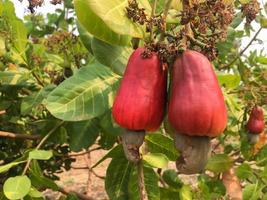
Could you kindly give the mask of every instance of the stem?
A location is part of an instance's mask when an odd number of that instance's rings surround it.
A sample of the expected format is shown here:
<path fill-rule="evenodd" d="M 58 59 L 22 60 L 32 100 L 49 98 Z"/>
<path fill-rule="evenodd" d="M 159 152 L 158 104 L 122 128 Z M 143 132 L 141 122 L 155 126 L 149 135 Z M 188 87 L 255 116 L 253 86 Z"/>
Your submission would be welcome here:
<path fill-rule="evenodd" d="M 71 153 L 67 155 L 71 157 L 72 157 L 84 155 L 94 151 L 99 150 L 102 148 L 100 147 L 95 147 L 97 148 L 93 148 L 87 151 L 85 151 L 77 153 Z"/>
<path fill-rule="evenodd" d="M 6 114 L 6 111 L 5 110 L 1 110 L 0 113 L 0 115 Z"/>
<path fill-rule="evenodd" d="M 150 42 L 154 41 L 153 40 L 153 19 L 155 15 L 156 6 L 157 4 L 157 0 L 154 0 L 152 8 L 151 15 L 150 20 L 151 18 L 150 25 Z"/>
<path fill-rule="evenodd" d="M 181 48 L 182 50 L 186 50 L 187 48 L 187 41 L 189 36 L 191 36 L 192 32 L 191 34 L 192 31 L 190 26 L 190 22 L 189 21 L 186 25 L 185 23 L 185 32 L 182 39 L 181 44 Z M 189 0 L 182 0 L 182 4 L 183 10 L 184 11 L 189 9 Z M 192 38 L 193 38 L 193 37 L 189 37 Z"/>
<path fill-rule="evenodd" d="M 34 72 L 32 72 L 33 77 L 37 80 L 38 84 L 42 86 L 42 87 L 46 86 L 44 84 L 38 75 Z"/>
<path fill-rule="evenodd" d="M 196 39 L 189 34 L 186 34 L 186 37 L 193 43 L 194 43 L 203 48 L 207 48 L 209 46 L 204 43 Z"/>
<path fill-rule="evenodd" d="M 20 139 L 35 140 L 40 139 L 41 136 L 39 135 L 35 135 L 19 134 L 13 133 L 4 131 L 0 131 L 0 137 L 4 137 L 16 139 Z"/>
<path fill-rule="evenodd" d="M 137 164 L 138 176 L 138 183 L 140 196 L 140 200 L 148 200 L 148 199 L 145 189 L 144 177 L 143 164 L 141 159 Z"/>
<path fill-rule="evenodd" d="M 163 28 L 162 26 L 162 31 L 160 37 L 160 41 L 163 41 L 164 39 L 165 34 L 166 30 L 166 18 L 171 5 L 172 0 L 165 0 L 165 8 L 163 12 L 162 20 L 163 24 L 162 23 Z"/>
<path fill-rule="evenodd" d="M 237 61 L 244 53 L 250 46 L 259 34 L 261 32 L 262 28 L 262 26 L 255 34 L 253 37 L 247 45 L 234 59 L 228 64 L 221 67 L 220 66 L 221 70 L 223 68 L 227 68 L 229 67 Z"/>
<path fill-rule="evenodd" d="M 80 170 L 84 170 L 87 169 L 91 172 L 92 172 L 92 174 L 96 177 L 104 180 L 106 177 L 104 176 L 98 175 L 92 168 L 88 168 L 88 166 L 81 166 L 77 167 L 75 166 L 71 166 L 72 169 Z"/>
<path fill-rule="evenodd" d="M 51 129 L 46 136 L 42 139 L 38 145 L 37 144 L 36 150 L 40 149 L 40 148 L 44 143 L 57 129 L 64 124 L 64 121 L 61 121 L 58 125 Z M 28 159 L 23 171 L 22 175 L 25 175 L 31 163 L 31 159 Z"/>

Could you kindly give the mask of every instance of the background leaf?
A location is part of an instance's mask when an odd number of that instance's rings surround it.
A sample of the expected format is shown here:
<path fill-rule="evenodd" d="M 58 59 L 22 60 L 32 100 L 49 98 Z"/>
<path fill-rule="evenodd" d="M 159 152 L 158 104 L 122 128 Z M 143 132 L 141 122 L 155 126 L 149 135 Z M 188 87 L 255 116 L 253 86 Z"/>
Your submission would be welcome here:
<path fill-rule="evenodd" d="M 217 155 L 213 155 L 208 161 L 207 166 L 206 164 L 206 169 L 217 173 L 226 171 L 227 170 L 233 165 L 232 161 L 228 155 L 224 154 L 215 154 Z"/>
<path fill-rule="evenodd" d="M 27 195 L 29 192 L 31 187 L 31 183 L 30 179 L 26 176 L 15 176 L 17 177 L 12 177 L 7 179 L 4 184 L 3 189 L 5 196 L 9 199 L 20 199 Z"/>
<path fill-rule="evenodd" d="M 81 68 L 80 70 L 71 77 L 63 82 L 54 90 L 50 93 L 45 104 L 48 110 L 56 117 L 63 120 L 68 121 L 80 121 L 94 118 L 102 114 L 110 108 L 113 100 L 112 93 L 114 86 L 118 82 L 119 78 L 107 68 L 100 64 L 96 63 Z"/>
<path fill-rule="evenodd" d="M 149 152 L 154 153 L 161 153 L 167 156 L 169 160 L 174 161 L 178 158 L 179 155 L 176 149 L 175 150 L 173 139 L 165 135 L 161 134 L 147 134 L 145 138 L 149 151 Z"/>
<path fill-rule="evenodd" d="M 151 153 L 143 155 L 143 160 L 147 163 L 153 167 L 159 168 L 163 168 L 167 166 L 169 160 L 168 159 L 164 154 L 158 153 Z"/>
<path fill-rule="evenodd" d="M 108 195 L 111 200 L 120 199 L 127 199 L 128 197 L 128 186 L 130 174 L 132 169 L 132 165 L 126 158 L 118 157 L 117 158 L 113 158 L 108 167 L 106 175 L 105 184 L 105 188 Z"/>
<path fill-rule="evenodd" d="M 91 7 L 90 5 L 90 1 L 88 0 L 75 0 L 74 3 L 75 9 L 77 14 L 78 20 L 85 29 L 94 36 L 101 40 L 102 40 L 111 44 L 120 45 L 129 45 L 130 41 L 130 37 L 126 35 L 120 35 L 111 30 L 105 23 L 94 11 Z"/>
<path fill-rule="evenodd" d="M 109 67 L 116 73 L 123 76 L 128 60 L 129 57 L 133 51 L 132 48 L 113 45 L 107 43 L 96 38 L 92 38 L 92 50 L 94 55 L 99 62 L 104 65 Z"/>
<path fill-rule="evenodd" d="M 67 124 L 66 128 L 68 133 L 69 139 L 69 143 L 71 151 L 73 151 L 77 152 L 82 150 L 83 149 L 87 149 L 92 145 L 93 145 L 95 141 L 99 134 L 98 120 L 97 119 L 93 119 L 91 120 L 84 121 L 78 122 L 74 122 Z"/>

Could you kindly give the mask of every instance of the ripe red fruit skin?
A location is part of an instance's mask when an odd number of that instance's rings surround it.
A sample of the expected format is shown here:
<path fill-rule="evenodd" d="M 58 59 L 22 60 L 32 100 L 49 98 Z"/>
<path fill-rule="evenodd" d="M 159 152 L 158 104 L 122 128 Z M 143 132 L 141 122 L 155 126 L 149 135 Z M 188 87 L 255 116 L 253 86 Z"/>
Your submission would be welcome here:
<path fill-rule="evenodd" d="M 247 124 L 246 127 L 249 133 L 256 134 L 258 134 L 264 131 L 264 118 L 263 109 L 261 107 L 257 106 L 255 106 L 252 110 L 250 114 L 250 116 Z"/>
<path fill-rule="evenodd" d="M 227 113 L 223 95 L 214 71 L 212 66 L 208 59 L 203 55 L 195 51 L 187 50 L 180 56 L 176 58 L 173 68 L 172 81 L 170 101 L 168 109 L 168 115 L 170 123 L 174 128 L 178 134 L 185 134 L 191 136 L 204 136 L 215 137 L 221 134 L 225 129 L 227 122 Z"/>
<path fill-rule="evenodd" d="M 114 102 L 112 112 L 114 120 L 122 127 L 132 130 L 141 130 L 152 131 L 158 129 L 163 119 L 165 110 L 166 98 L 167 70 L 163 70 L 159 58 L 156 53 L 152 52 L 152 56 L 148 58 L 143 58 L 141 54 L 144 52 L 145 48 L 137 48 L 130 57 L 122 80 Z"/>

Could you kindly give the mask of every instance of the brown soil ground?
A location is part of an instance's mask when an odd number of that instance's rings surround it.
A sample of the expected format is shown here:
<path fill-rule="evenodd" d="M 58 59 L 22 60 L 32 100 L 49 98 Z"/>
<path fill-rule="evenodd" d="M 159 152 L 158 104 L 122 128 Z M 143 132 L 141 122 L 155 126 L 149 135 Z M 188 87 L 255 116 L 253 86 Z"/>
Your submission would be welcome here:
<path fill-rule="evenodd" d="M 105 189 L 104 180 L 100 178 L 95 176 L 91 171 L 89 179 L 89 169 L 72 169 L 57 175 L 60 177 L 60 181 L 57 182 L 58 185 L 62 187 L 79 193 L 86 194 L 96 200 L 107 200 L 108 198 Z M 76 161 L 72 165 L 74 168 L 79 167 L 87 167 L 88 162 L 91 166 L 94 164 L 108 152 L 103 150 L 98 150 L 90 153 L 91 159 L 87 159 L 87 155 L 76 156 Z M 94 170 L 95 174 L 98 176 L 104 177 L 108 165 L 111 160 L 107 160 L 98 165 Z M 62 194 L 58 192 L 54 192 L 50 190 L 48 190 L 43 193 L 48 199 L 55 200 L 59 199 Z"/>
<path fill-rule="evenodd" d="M 75 168 L 56 175 L 60 176 L 60 181 L 57 181 L 57 184 L 62 187 L 82 194 L 86 194 L 96 200 L 108 200 L 108 197 L 105 191 L 105 186 L 104 179 L 97 177 L 98 176 L 105 177 L 106 170 L 111 159 L 106 160 L 100 164 L 94 169 L 94 173 L 91 172 L 89 182 L 88 181 L 89 173 L 89 169 L 74 169 L 78 167 L 86 168 L 88 162 L 91 167 L 93 165 L 107 153 L 108 151 L 101 150 L 97 150 L 90 153 L 90 160 L 87 159 L 87 155 L 75 156 L 76 160 L 72 165 Z M 43 193 L 49 200 L 58 200 L 62 194 L 58 192 L 54 192 L 50 190 L 48 190 Z M 186 183 L 194 186 L 196 183 L 196 176 L 194 175 L 189 176 L 183 175 L 178 176 Z M 176 163 L 170 162 L 168 168 L 171 169 L 176 169 L 175 164 Z"/>

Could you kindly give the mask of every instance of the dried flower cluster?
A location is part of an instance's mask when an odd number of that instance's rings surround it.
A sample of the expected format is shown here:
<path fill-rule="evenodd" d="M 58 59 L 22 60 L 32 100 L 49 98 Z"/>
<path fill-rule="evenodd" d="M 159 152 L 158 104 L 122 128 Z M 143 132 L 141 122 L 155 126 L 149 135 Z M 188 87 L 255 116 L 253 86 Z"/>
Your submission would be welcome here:
<path fill-rule="evenodd" d="M 82 59 L 86 59 L 87 57 L 87 53 L 85 52 L 78 52 L 75 50 L 75 46 L 80 44 L 78 43 L 80 42 L 77 36 L 72 33 L 63 31 L 57 31 L 59 32 L 55 32 L 54 34 L 47 38 L 46 42 L 45 40 L 45 45 L 48 49 L 50 51 L 57 54 L 61 54 L 63 55 L 74 62 L 78 68 L 82 65 L 81 64 L 80 60 Z"/>
<path fill-rule="evenodd" d="M 258 1 L 256 0 L 251 0 L 249 3 L 245 4 L 242 5 L 241 10 L 243 13 L 243 14 L 246 18 L 246 23 L 249 24 L 254 20 L 255 20 L 257 15 L 260 11 L 260 5 Z"/>
<path fill-rule="evenodd" d="M 33 13 L 35 12 L 35 8 L 40 7 L 43 5 L 44 1 L 45 0 L 28 0 L 29 4 L 28 8 L 32 14 Z M 63 3 L 62 2 L 62 0 L 51 0 L 50 3 L 54 5 L 59 4 Z M 18 0 L 21 2 L 24 0 Z"/>
<path fill-rule="evenodd" d="M 49 50 L 54 52 L 61 53 L 66 51 L 69 49 L 70 45 L 73 45 L 77 43 L 79 38 L 72 33 L 63 31 L 59 31 L 48 37 L 45 43 L 45 45 Z"/>
<path fill-rule="evenodd" d="M 199 4 L 194 4 L 190 7 L 182 12 L 181 22 L 183 25 L 190 24 L 190 28 L 192 29 L 194 41 L 191 37 L 191 48 L 195 50 L 199 51 L 205 55 L 211 60 L 215 59 L 218 53 L 216 48 L 216 44 L 221 41 L 225 40 L 227 36 L 227 28 L 232 21 L 234 14 L 234 6 L 231 4 L 225 4 L 223 0 L 208 0 L 204 2 Z M 193 42 L 197 40 L 199 42 Z"/>
<path fill-rule="evenodd" d="M 126 6 L 126 13 L 128 18 L 132 20 L 132 21 L 140 24 L 143 25 L 147 22 L 147 17 L 144 11 L 146 10 L 143 8 L 139 8 L 139 6 L 136 0 L 129 0 L 128 3 L 129 4 L 127 8 Z"/>
<path fill-rule="evenodd" d="M 232 20 L 234 16 L 234 5 L 230 4 L 226 4 L 223 0 L 208 0 L 202 3 L 195 3 L 192 1 L 190 6 L 188 0 L 187 2 L 188 5 L 184 6 L 184 10 L 177 16 L 181 17 L 181 24 L 187 26 L 187 28 L 183 28 L 178 32 L 173 31 L 177 27 L 174 27 L 171 31 L 172 34 L 166 34 L 168 43 L 168 45 L 162 43 L 160 44 L 151 44 L 147 46 L 148 52 L 145 53 L 145 56 L 149 56 L 149 51 L 153 50 L 158 52 L 161 57 L 161 61 L 165 61 L 171 57 L 175 56 L 182 49 L 182 46 L 186 46 L 189 48 L 200 52 L 207 56 L 209 60 L 213 60 L 217 57 L 218 53 L 216 48 L 216 44 L 226 39 L 227 35 L 227 29 Z M 126 9 L 128 17 L 134 22 L 138 23 L 142 25 L 145 24 L 147 28 L 147 31 L 150 31 L 150 23 L 153 23 L 153 26 L 157 26 L 159 31 L 162 31 L 162 18 L 161 14 L 148 20 L 143 8 L 139 8 L 137 1 L 133 0 L 129 1 L 129 5 Z M 188 37 L 186 42 L 184 42 L 183 38 Z"/>

